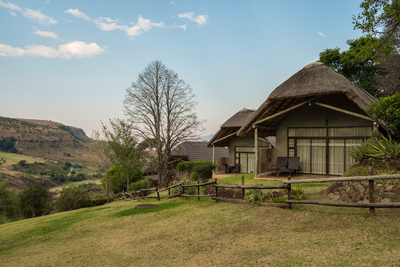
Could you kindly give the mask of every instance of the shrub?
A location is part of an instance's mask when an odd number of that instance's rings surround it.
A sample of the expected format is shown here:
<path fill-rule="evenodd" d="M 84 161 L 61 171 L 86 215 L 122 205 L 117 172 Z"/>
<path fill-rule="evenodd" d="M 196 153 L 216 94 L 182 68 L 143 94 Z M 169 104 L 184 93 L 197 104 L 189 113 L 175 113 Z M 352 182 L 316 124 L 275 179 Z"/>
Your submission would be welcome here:
<path fill-rule="evenodd" d="M 199 179 L 199 175 L 197 171 L 193 171 L 191 174 L 191 179 L 192 181 L 196 181 L 196 183 Z"/>
<path fill-rule="evenodd" d="M 195 184 L 192 180 L 188 179 L 182 179 L 178 181 L 176 179 L 173 183 L 173 185 L 174 185 L 182 183 L 186 185 L 198 184 L 196 182 Z M 186 194 L 193 195 L 197 195 L 197 187 L 186 187 L 184 193 Z M 183 191 L 182 187 L 179 186 L 171 189 L 171 194 L 173 194 L 182 193 Z"/>
<path fill-rule="evenodd" d="M 63 188 L 60 196 L 55 203 L 55 205 L 58 211 L 67 211 L 86 207 L 90 207 L 92 202 L 89 195 L 88 191 L 85 189 L 74 186 L 65 186 Z"/>
<path fill-rule="evenodd" d="M 192 173 L 190 172 L 195 171 L 198 173 L 199 177 L 202 181 L 204 181 L 212 177 L 212 173 L 214 169 L 215 170 L 216 166 L 210 161 L 206 160 L 198 160 L 200 161 L 195 161 L 193 162 L 189 161 L 185 161 L 178 163 L 177 168 L 178 171 L 183 172 Z"/>
<path fill-rule="evenodd" d="M 287 201 L 287 196 L 285 195 L 282 196 L 273 198 L 272 201 L 275 203 L 284 203 L 285 201 L 286 199 Z"/>
<path fill-rule="evenodd" d="M 105 198 L 99 198 L 95 199 L 91 199 L 91 206 L 99 206 L 103 205 L 107 203 L 107 199 Z"/>
<path fill-rule="evenodd" d="M 19 166 L 24 167 L 28 164 L 27 163 L 26 160 L 20 160 L 18 163 Z"/>
<path fill-rule="evenodd" d="M 363 166 L 358 166 L 360 167 L 355 166 L 351 166 L 348 170 L 345 171 L 343 175 L 344 177 L 359 176 L 368 176 L 368 171 L 367 167 Z"/>
<path fill-rule="evenodd" d="M 245 194 L 245 200 L 248 201 L 252 202 L 257 201 L 265 201 L 266 199 L 266 195 L 260 190 L 262 189 L 254 189 L 250 190 L 247 190 Z"/>
<path fill-rule="evenodd" d="M 216 166 L 210 161 L 198 161 L 197 163 L 196 161 L 192 169 L 197 172 L 200 179 L 204 182 L 208 179 L 212 178 L 212 172 L 215 170 Z"/>
<path fill-rule="evenodd" d="M 8 183 L 6 182 L 2 182 L 4 183 L 0 183 L 0 213 L 2 213 L 6 218 L 7 219 L 12 220 L 16 219 L 20 217 L 19 203 L 18 198 L 14 195 L 11 194 L 6 187 L 7 187 Z"/>
<path fill-rule="evenodd" d="M 31 168 L 29 168 L 25 170 L 25 173 L 32 174 L 33 174 L 33 169 Z"/>
<path fill-rule="evenodd" d="M 149 188 L 150 182 L 146 180 L 141 180 L 143 181 L 138 181 L 130 184 L 129 189 L 130 191 L 135 192 L 141 189 L 145 189 Z"/>
<path fill-rule="evenodd" d="M 300 200 L 304 199 L 304 190 L 302 188 L 298 187 L 293 187 L 291 188 L 291 192 L 292 196 L 296 199 L 294 200 Z"/>
<path fill-rule="evenodd" d="M 26 218 L 30 218 L 49 214 L 52 211 L 53 207 L 52 197 L 49 191 L 41 186 L 38 182 L 32 187 L 27 189 L 20 193 L 18 197 L 20 202 L 21 211 L 22 215 Z"/>

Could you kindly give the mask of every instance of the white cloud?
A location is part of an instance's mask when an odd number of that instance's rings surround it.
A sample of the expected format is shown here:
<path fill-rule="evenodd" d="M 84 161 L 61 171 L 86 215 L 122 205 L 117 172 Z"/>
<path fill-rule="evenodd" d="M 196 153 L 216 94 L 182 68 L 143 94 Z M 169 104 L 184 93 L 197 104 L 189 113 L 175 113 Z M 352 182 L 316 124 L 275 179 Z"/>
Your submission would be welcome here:
<path fill-rule="evenodd" d="M 95 43 L 86 44 L 85 42 L 79 41 L 75 41 L 64 45 L 60 45 L 59 50 L 62 54 L 63 53 L 65 58 L 80 57 L 91 57 L 104 53 L 106 50 L 102 48 Z"/>
<path fill-rule="evenodd" d="M 98 28 L 99 27 L 101 30 L 105 31 L 109 31 L 118 29 L 126 31 L 128 28 L 127 26 L 121 25 L 116 24 L 117 21 L 118 23 L 118 19 L 114 20 L 111 19 L 106 17 L 100 17 L 94 21 Z"/>
<path fill-rule="evenodd" d="M 142 18 L 144 17 L 138 16 L 138 20 L 137 24 L 126 30 L 127 34 L 130 36 L 138 36 L 140 35 L 142 31 L 146 31 L 146 32 L 152 29 L 154 27 L 164 28 L 164 23 L 162 22 L 158 23 L 154 23 L 147 19 Z"/>
<path fill-rule="evenodd" d="M 55 39 L 60 39 L 58 35 L 57 34 L 52 32 L 44 31 L 37 30 L 35 33 L 37 35 L 44 36 L 42 37 L 47 37 Z"/>
<path fill-rule="evenodd" d="M 97 19 L 94 21 L 97 26 L 98 27 L 102 30 L 104 31 L 108 31 L 117 30 L 117 29 L 125 31 L 129 36 L 138 36 L 144 31 L 146 32 L 151 30 L 152 28 L 157 27 L 161 28 L 165 27 L 163 22 L 156 23 L 152 22 L 148 19 L 144 19 L 143 17 L 139 16 L 138 17 L 138 22 L 131 27 L 125 26 L 127 25 L 120 25 L 116 23 L 118 23 L 118 19 L 114 20 L 106 17 L 101 17 Z"/>
<path fill-rule="evenodd" d="M 13 47 L 8 45 L 0 44 L 0 56 L 8 56 L 15 57 L 22 56 L 25 54 L 25 50 L 21 48 Z"/>
<path fill-rule="evenodd" d="M 12 11 L 8 11 L 12 16 L 17 17 L 17 15 L 13 12 Z"/>
<path fill-rule="evenodd" d="M 71 9 L 71 8 L 63 12 L 68 13 L 69 13 L 75 16 L 76 17 L 81 18 L 86 20 L 90 20 L 90 17 L 89 17 L 85 14 L 82 12 L 81 12 L 77 9 Z"/>
<path fill-rule="evenodd" d="M 0 0 L 0 6 L 4 7 L 5 8 L 18 11 L 22 12 L 22 9 L 20 7 L 9 2 L 5 3 L 4 2 Z"/>
<path fill-rule="evenodd" d="M 185 18 L 197 23 L 200 26 L 206 23 L 207 23 L 208 17 L 207 15 L 200 15 L 196 17 L 194 16 L 194 12 L 187 12 L 178 15 L 179 18 Z"/>
<path fill-rule="evenodd" d="M 25 7 L 25 11 L 22 11 L 24 17 L 38 20 L 41 24 L 46 25 L 52 25 L 57 23 L 59 22 L 51 17 L 42 14 L 40 10 L 33 10 L 26 8 Z"/>
<path fill-rule="evenodd" d="M 40 10 L 33 10 L 26 8 L 23 10 L 17 5 L 15 5 L 9 2 L 6 3 L 0 0 L 0 6 L 9 9 L 21 12 L 25 18 L 33 19 L 39 21 L 39 23 L 46 25 L 52 25 L 57 23 L 59 22 L 51 17 L 42 14 Z M 17 15 L 13 12 L 9 12 L 14 16 L 16 16 Z"/>
<path fill-rule="evenodd" d="M 181 25 L 177 25 L 175 24 L 169 27 L 170 28 L 180 28 L 184 30 L 185 32 L 187 28 L 187 25 L 185 24 Z"/>
<path fill-rule="evenodd" d="M 57 48 L 40 45 L 36 45 L 28 46 L 25 49 L 2 44 L 0 44 L 0 56 L 20 57 L 21 56 L 31 56 L 35 57 L 39 56 L 49 58 L 65 58 L 69 59 L 71 58 L 92 57 L 104 53 L 106 50 L 102 48 L 95 43 L 86 44 L 85 42 L 79 41 L 73 41 L 75 42 L 68 43 L 64 45 L 61 45 Z"/>
<path fill-rule="evenodd" d="M 172 5 L 177 3 L 175 2 L 170 2 L 171 5 L 172 3 Z"/>
<path fill-rule="evenodd" d="M 325 37 L 325 35 L 323 33 L 319 32 L 318 33 L 319 35 L 323 37 Z"/>

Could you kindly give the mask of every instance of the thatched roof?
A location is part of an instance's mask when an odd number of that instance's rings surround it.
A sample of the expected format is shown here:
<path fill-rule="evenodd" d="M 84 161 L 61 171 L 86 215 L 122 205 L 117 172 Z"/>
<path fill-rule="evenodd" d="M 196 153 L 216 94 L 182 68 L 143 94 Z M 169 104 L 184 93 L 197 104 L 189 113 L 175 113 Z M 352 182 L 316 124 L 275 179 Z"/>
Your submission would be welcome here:
<path fill-rule="evenodd" d="M 225 139 L 218 142 L 215 142 L 215 141 L 227 136 L 236 132 L 251 118 L 254 113 L 254 110 L 246 109 L 242 109 L 230 118 L 223 124 L 221 126 L 219 131 L 214 135 L 212 139 L 208 142 L 207 147 L 212 147 L 213 143 L 215 144 L 213 145 L 220 147 L 224 147 L 229 145 L 229 141 L 236 135 L 233 135 Z"/>
<path fill-rule="evenodd" d="M 268 98 L 257 110 L 253 115 L 240 129 L 238 135 L 241 136 L 253 136 L 253 131 L 252 127 L 253 123 L 261 119 L 272 115 L 304 102 L 323 95 L 343 93 L 359 107 L 364 110 L 369 107 L 371 102 L 377 100 L 372 95 L 352 83 L 346 78 L 320 62 L 315 62 L 306 66 L 280 85 L 272 92 Z M 276 135 L 276 128 L 283 119 L 287 113 L 283 114 L 265 122 L 262 126 L 269 127 L 269 129 L 259 129 L 259 136 L 267 136 Z"/>

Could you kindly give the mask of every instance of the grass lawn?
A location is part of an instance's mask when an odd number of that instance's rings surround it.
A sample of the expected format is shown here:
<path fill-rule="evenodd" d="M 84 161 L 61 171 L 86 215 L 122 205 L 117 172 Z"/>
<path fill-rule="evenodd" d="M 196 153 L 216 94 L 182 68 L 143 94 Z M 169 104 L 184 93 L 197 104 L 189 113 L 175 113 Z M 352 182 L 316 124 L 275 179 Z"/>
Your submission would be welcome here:
<path fill-rule="evenodd" d="M 95 179 L 97 180 L 87 180 L 72 182 L 69 181 L 64 183 L 60 186 L 54 187 L 49 190 L 50 192 L 61 191 L 63 186 L 69 186 L 74 185 L 87 184 L 91 183 L 100 184 L 100 179 Z"/>
<path fill-rule="evenodd" d="M 344 208 L 304 205 L 295 206 L 292 210 L 269 207 L 217 202 L 210 199 L 190 199 L 178 198 L 169 200 L 118 201 L 99 207 L 88 208 L 9 223 L 0 225 L 0 256 L 1 266 L 167 266 L 371 266 L 398 266 L 400 262 L 400 211 L 396 209 L 377 209 L 377 216 L 372 217 L 368 215 L 368 209 Z M 157 208 L 137 209 L 136 205 L 145 203 L 156 204 Z M 316 187 L 306 187 L 311 193 Z"/>
<path fill-rule="evenodd" d="M 26 160 L 28 164 L 29 163 L 40 162 L 45 162 L 44 159 L 40 158 L 37 158 L 29 156 L 12 153 L 8 153 L 0 151 L 0 159 L 2 158 L 6 160 L 6 165 L 8 162 L 11 166 L 11 164 L 16 164 L 20 161 L 22 160 Z"/>

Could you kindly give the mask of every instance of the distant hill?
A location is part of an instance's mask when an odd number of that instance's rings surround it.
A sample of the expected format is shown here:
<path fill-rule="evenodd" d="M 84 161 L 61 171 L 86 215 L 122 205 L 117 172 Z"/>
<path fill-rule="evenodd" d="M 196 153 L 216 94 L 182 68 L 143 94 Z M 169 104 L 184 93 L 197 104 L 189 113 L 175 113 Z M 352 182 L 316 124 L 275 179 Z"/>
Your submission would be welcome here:
<path fill-rule="evenodd" d="M 215 134 L 214 132 L 214 134 L 210 134 L 205 136 L 200 136 L 199 139 L 203 140 L 210 141 Z"/>
<path fill-rule="evenodd" d="M 18 119 L 3 117 L 0 116 L 0 144 L 8 145 L 12 141 L 18 153 L 46 159 L 66 161 L 86 161 L 85 146 L 89 146 L 92 140 L 88 137 L 82 129 L 71 126 L 67 126 L 57 122 L 44 120 Z"/>

